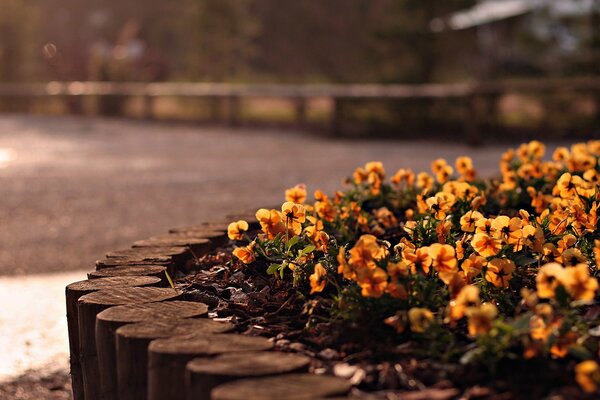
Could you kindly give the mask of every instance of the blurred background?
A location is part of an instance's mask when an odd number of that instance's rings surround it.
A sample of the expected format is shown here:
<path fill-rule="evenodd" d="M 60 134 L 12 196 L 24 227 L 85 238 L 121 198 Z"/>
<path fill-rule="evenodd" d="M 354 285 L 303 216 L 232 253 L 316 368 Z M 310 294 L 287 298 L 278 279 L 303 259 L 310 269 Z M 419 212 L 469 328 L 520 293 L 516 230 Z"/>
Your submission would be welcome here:
<path fill-rule="evenodd" d="M 0 0 L 0 82 L 12 84 L 0 86 L 0 111 L 52 114 L 83 114 L 256 125 L 292 125 L 347 136 L 373 135 L 411 138 L 418 134 L 441 138 L 461 134 L 473 143 L 483 136 L 526 138 L 543 131 L 546 138 L 589 137 L 599 120 L 600 10 L 599 0 L 327 0 L 278 1 L 274 0 L 181 0 L 176 2 L 107 0 Z M 180 85 L 60 85 L 55 82 L 176 82 Z M 358 87 L 331 87 L 327 84 L 364 84 Z M 54 81 L 53 85 L 13 85 Z M 389 84 L 411 85 L 434 84 L 438 85 L 393 87 Z M 199 82 L 230 85 L 184 85 Z"/>
<path fill-rule="evenodd" d="M 171 228 L 212 220 L 227 220 L 226 214 L 280 204 L 285 189 L 304 182 L 311 194 L 316 188 L 332 193 L 356 167 L 372 160 L 382 160 L 390 176 L 399 168 L 428 171 L 432 160 L 442 156 L 452 163 L 457 156 L 470 155 L 481 177 L 496 174 L 499 157 L 506 148 L 532 138 L 548 142 L 548 154 L 559 144 L 600 137 L 600 0 L 174 0 L 0 0 L 0 299 L 5 306 L 0 308 L 0 399 L 70 399 L 63 286 L 84 277 L 108 251 L 130 247 L 133 241 L 164 233 Z"/>

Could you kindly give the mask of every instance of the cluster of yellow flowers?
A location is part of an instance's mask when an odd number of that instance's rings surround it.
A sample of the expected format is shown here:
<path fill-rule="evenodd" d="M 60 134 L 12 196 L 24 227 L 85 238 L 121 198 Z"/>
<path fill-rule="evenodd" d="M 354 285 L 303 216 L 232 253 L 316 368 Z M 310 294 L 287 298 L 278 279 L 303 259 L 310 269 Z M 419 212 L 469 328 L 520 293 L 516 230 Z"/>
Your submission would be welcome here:
<path fill-rule="evenodd" d="M 478 179 L 472 160 L 466 156 L 457 158 L 453 168 L 445 159 L 433 160 L 430 173 L 400 169 L 386 183 L 386 172 L 382 162 L 370 162 L 356 170 L 349 180 L 350 190 L 335 192 L 333 199 L 316 190 L 313 204 L 307 204 L 307 189 L 301 185 L 288 189 L 281 211 L 261 209 L 255 214 L 262 231 L 245 246 L 236 248 L 232 253 L 244 263 L 272 263 L 268 270 L 282 272 L 287 268 L 294 272 L 295 281 L 308 282 L 311 294 L 325 292 L 329 281 L 336 290 L 355 286 L 363 297 L 395 302 L 398 312 L 383 319 L 400 334 L 426 334 L 434 325 L 451 331 L 462 326 L 459 322 L 465 318 L 467 334 L 474 338 L 500 334 L 497 322 L 527 319 L 527 329 L 515 336 L 525 358 L 543 356 L 566 357 L 574 346 L 588 348 L 586 359 L 576 367 L 577 380 L 585 391 L 595 391 L 600 383 L 600 368 L 597 363 L 599 343 L 587 331 L 600 321 L 583 317 L 585 307 L 591 307 L 597 298 L 598 284 L 596 277 L 600 260 L 600 235 L 598 231 L 598 206 L 600 202 L 600 140 L 555 149 L 551 160 L 544 161 L 545 146 L 536 140 L 505 152 L 500 159 L 500 177 L 484 180 Z M 249 226 L 244 220 L 229 225 L 229 238 L 241 241 Z"/>

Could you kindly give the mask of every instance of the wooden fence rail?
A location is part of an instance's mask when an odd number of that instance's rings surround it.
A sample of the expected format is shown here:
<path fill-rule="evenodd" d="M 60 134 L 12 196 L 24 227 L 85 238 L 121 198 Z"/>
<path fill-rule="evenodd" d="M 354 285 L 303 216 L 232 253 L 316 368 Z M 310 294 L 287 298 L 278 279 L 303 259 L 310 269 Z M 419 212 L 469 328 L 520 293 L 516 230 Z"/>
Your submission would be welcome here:
<path fill-rule="evenodd" d="M 144 113 L 147 118 L 153 118 L 154 98 L 162 97 L 203 98 L 228 101 L 229 107 L 228 121 L 232 124 L 239 122 L 240 100 L 248 98 L 280 98 L 292 101 L 295 107 L 297 121 L 301 123 L 306 119 L 306 101 L 316 98 L 329 98 L 333 103 L 330 124 L 330 132 L 334 135 L 340 134 L 341 120 L 345 117 L 342 108 L 345 101 L 360 100 L 429 99 L 459 99 L 465 103 L 465 132 L 469 141 L 477 141 L 480 136 L 479 123 L 482 119 L 482 113 L 490 113 L 489 101 L 493 101 L 503 94 L 511 92 L 532 93 L 550 93 L 577 92 L 592 93 L 596 98 L 596 107 L 600 109 L 600 77 L 565 79 L 536 79 L 446 84 L 424 84 L 414 85 L 392 84 L 310 84 L 302 85 L 280 84 L 242 84 L 174 82 L 164 83 L 122 82 L 59 82 L 37 83 L 0 83 L 0 97 L 18 97 L 29 99 L 40 97 L 79 98 L 87 96 L 97 97 L 108 96 L 127 96 L 142 97 L 146 100 Z"/>

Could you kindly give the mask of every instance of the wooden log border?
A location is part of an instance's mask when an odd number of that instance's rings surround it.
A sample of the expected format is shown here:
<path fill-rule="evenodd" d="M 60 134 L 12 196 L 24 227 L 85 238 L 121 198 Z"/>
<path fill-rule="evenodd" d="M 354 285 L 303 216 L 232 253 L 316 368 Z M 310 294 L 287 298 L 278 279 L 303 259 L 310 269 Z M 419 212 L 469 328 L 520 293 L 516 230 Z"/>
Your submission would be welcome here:
<path fill-rule="evenodd" d="M 74 400 L 105 400 L 214 398 L 230 391 L 227 386 L 239 381 L 243 383 L 244 387 L 262 386 L 266 375 L 278 376 L 292 381 L 291 388 L 297 380 L 336 388 L 319 394 L 342 396 L 350 390 L 351 385 L 342 378 L 292 374 L 307 370 L 310 360 L 301 356 L 272 352 L 272 341 L 229 333 L 235 328 L 232 324 L 208 320 L 200 302 L 182 315 L 171 315 L 170 311 L 188 307 L 181 292 L 168 287 L 167 273 L 174 278 L 187 274 L 198 259 L 227 243 L 227 225 L 232 221 L 245 218 L 252 229 L 260 227 L 252 211 L 229 214 L 222 220 L 173 228 L 167 233 L 136 241 L 130 248 L 112 251 L 96 262 L 95 271 L 88 272 L 88 280 L 67 285 L 66 293 L 72 379 Z M 240 363 L 233 362 L 231 372 L 224 371 L 223 361 L 231 360 L 231 352 L 250 358 Z M 202 364 L 217 362 L 221 369 L 208 376 Z M 258 369 L 253 373 L 249 373 L 249 366 L 255 364 Z M 267 368 L 267 360 L 281 360 Z M 210 387 L 203 388 L 202 381 L 210 381 Z M 158 302 L 170 302 L 162 306 L 152 305 Z"/>

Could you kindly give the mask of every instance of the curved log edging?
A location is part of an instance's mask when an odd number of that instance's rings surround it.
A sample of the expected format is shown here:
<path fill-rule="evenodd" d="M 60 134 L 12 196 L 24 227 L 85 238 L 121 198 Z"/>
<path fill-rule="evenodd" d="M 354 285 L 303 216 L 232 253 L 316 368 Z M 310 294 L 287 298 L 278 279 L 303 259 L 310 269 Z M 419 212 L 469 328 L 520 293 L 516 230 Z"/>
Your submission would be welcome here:
<path fill-rule="evenodd" d="M 238 386 L 225 387 L 243 378 L 243 387 L 262 386 L 268 377 L 284 374 L 283 381 L 273 380 L 278 398 L 296 398 L 299 394 L 299 385 L 308 382 L 315 387 L 324 386 L 322 391 L 307 388 L 307 398 L 345 395 L 350 389 L 350 384 L 344 379 L 306 374 L 296 375 L 290 374 L 306 371 L 310 360 L 303 356 L 272 352 L 273 341 L 264 338 L 227 333 L 235 328 L 229 323 L 212 321 L 206 318 L 208 306 L 197 302 L 187 302 L 183 293 L 168 286 L 165 271 L 174 276 L 187 274 L 198 258 L 227 243 L 227 225 L 231 220 L 246 219 L 253 228 L 260 227 L 253 212 L 227 215 L 226 220 L 170 229 L 169 233 L 134 242 L 132 248 L 109 252 L 105 258 L 96 262 L 96 270 L 88 274 L 89 279 L 67 286 L 66 293 L 73 393 L 74 400 L 209 399 L 213 388 L 213 397 L 228 398 L 227 392 L 239 390 Z M 212 374 L 210 364 L 215 366 Z"/>

